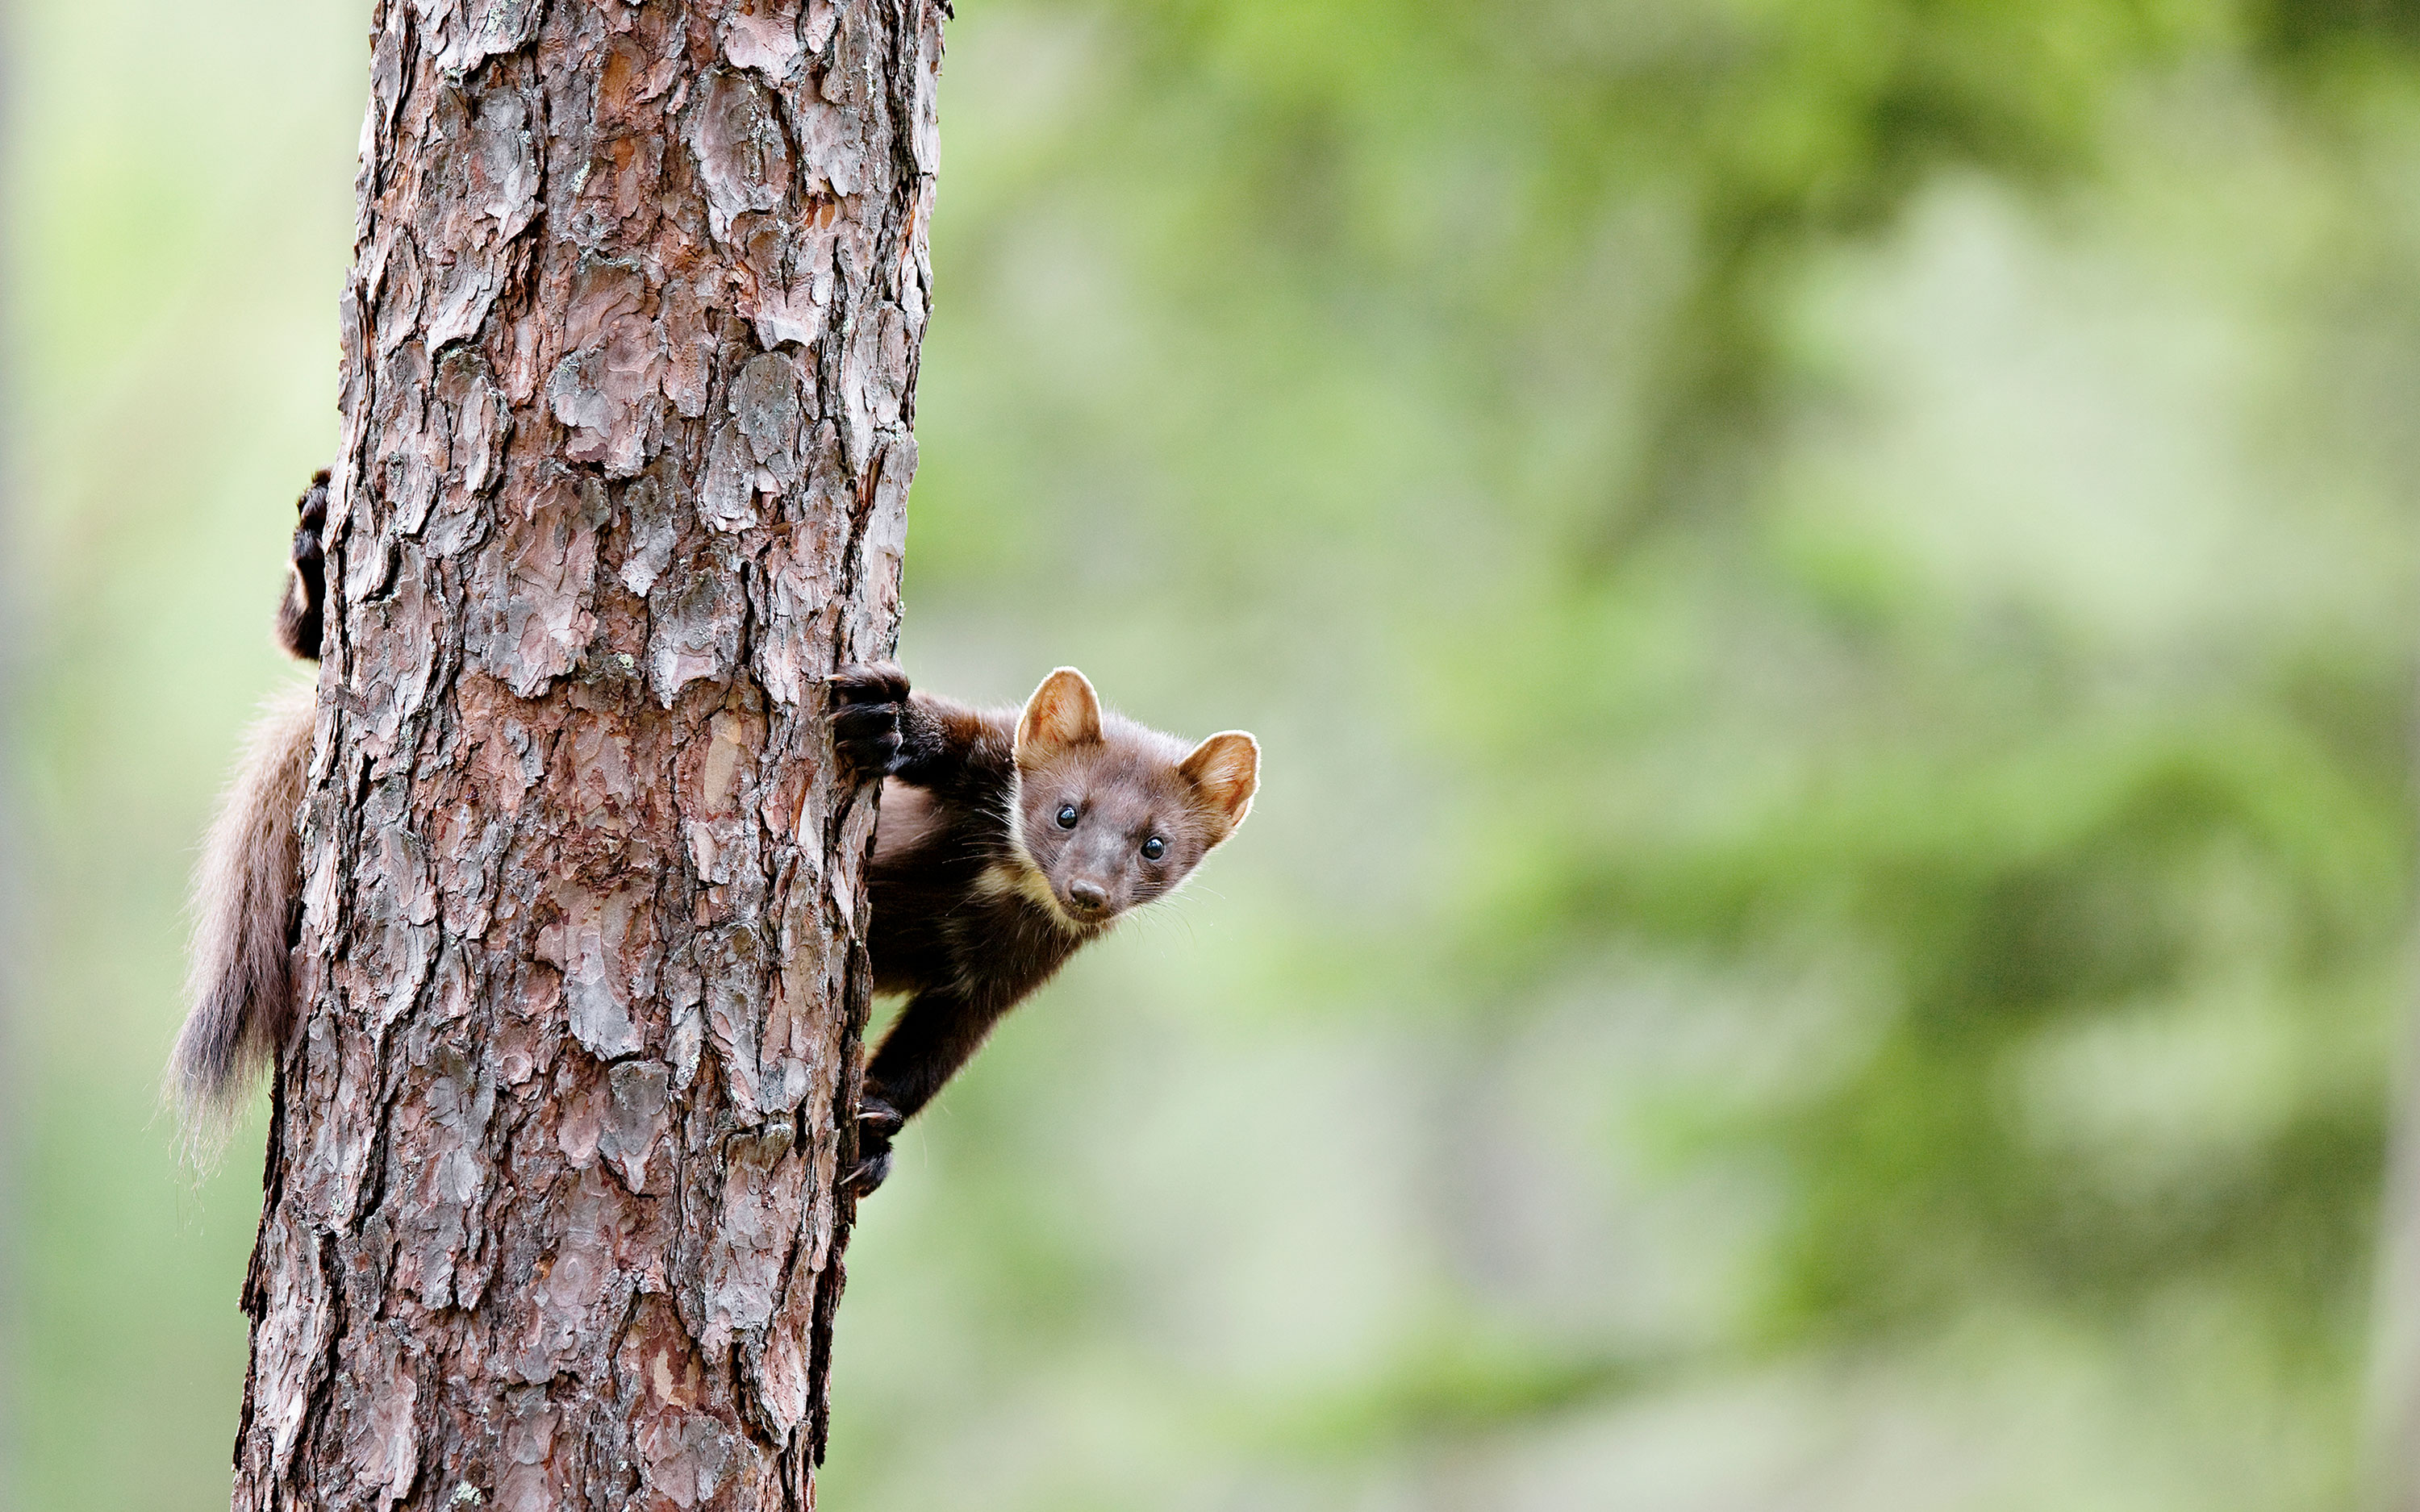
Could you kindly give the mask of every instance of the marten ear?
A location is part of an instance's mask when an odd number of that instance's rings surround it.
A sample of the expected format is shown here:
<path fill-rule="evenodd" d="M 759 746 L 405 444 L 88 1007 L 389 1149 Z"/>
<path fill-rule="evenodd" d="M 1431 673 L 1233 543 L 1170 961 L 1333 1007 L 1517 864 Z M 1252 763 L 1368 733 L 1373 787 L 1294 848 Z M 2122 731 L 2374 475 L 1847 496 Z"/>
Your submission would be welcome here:
<path fill-rule="evenodd" d="M 1025 704 L 1016 732 L 1015 753 L 1019 764 L 1029 764 L 1064 748 L 1099 741 L 1102 735 L 1101 708 L 1093 687 L 1077 669 L 1062 666 L 1046 678 Z"/>
<path fill-rule="evenodd" d="M 1218 829 L 1213 844 L 1222 840 L 1245 820 L 1257 789 L 1260 750 L 1253 736 L 1240 730 L 1214 734 L 1202 742 L 1179 764 L 1179 773 L 1192 784 Z"/>

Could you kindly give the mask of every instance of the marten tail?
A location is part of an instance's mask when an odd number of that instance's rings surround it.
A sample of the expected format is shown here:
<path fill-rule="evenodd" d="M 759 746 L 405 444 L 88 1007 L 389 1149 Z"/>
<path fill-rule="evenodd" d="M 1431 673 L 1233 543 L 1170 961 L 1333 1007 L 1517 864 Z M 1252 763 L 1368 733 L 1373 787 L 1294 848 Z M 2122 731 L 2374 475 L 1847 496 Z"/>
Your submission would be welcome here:
<path fill-rule="evenodd" d="M 313 689 L 306 685 L 273 700 L 250 733 L 238 771 L 207 837 L 194 884 L 194 927 L 187 988 L 188 1013 L 168 1067 L 166 1090 L 181 1113 L 188 1158 L 205 1167 L 214 1159 L 250 1090 L 273 1062 L 294 1017 L 288 960 L 298 934 L 301 884 L 296 816 L 306 777 L 314 722 Z"/>

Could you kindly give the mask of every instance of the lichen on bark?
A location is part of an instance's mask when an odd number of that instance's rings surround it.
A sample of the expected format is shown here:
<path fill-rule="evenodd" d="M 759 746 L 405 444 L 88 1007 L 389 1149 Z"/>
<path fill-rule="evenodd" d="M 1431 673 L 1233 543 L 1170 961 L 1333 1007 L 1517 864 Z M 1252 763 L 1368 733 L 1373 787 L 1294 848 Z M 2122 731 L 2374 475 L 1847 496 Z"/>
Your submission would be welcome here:
<path fill-rule="evenodd" d="M 832 770 L 817 682 L 839 663 L 887 654 L 894 634 L 918 353 L 926 316 L 941 8 L 933 0 L 758 0 L 690 5 L 523 0 L 379 0 L 342 356 L 343 443 L 329 529 L 331 615 L 305 824 L 301 1026 L 277 1078 L 262 1225 L 243 1298 L 255 1323 L 233 1496 L 237 1507 L 809 1507 L 849 1210 L 833 1180 L 846 1151 L 868 991 L 861 872 L 874 807 Z"/>

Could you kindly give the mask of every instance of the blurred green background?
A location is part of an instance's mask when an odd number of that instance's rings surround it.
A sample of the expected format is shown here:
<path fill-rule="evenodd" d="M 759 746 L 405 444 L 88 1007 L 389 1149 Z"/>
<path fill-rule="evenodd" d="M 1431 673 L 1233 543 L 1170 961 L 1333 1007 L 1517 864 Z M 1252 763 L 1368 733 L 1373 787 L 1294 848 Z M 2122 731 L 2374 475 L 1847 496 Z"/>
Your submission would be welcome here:
<path fill-rule="evenodd" d="M 824 1505 L 836 1510 L 2349 1508 L 2376 1488 L 2397 1288 L 2378 1262 L 2396 1072 L 2410 1019 L 2420 295 L 2420 8 L 2402 0 L 967 0 L 951 32 L 903 659 L 928 687 L 1004 701 L 1071 661 L 1132 714 L 1183 732 L 1258 731 L 1267 779 L 1253 821 L 1183 898 L 1078 961 L 920 1122 L 851 1249 Z M 20 880 L 5 1340 L 13 1426 L 0 1494 L 42 1510 L 222 1506 L 244 1354 L 236 1294 L 256 1213 L 258 1119 L 199 1191 L 178 1175 L 152 1089 L 178 1016 L 181 882 L 240 724 L 286 671 L 266 640 L 293 493 L 335 443 L 335 331 L 366 58 L 361 6 L 21 0 L 8 18 L 8 757 Z"/>

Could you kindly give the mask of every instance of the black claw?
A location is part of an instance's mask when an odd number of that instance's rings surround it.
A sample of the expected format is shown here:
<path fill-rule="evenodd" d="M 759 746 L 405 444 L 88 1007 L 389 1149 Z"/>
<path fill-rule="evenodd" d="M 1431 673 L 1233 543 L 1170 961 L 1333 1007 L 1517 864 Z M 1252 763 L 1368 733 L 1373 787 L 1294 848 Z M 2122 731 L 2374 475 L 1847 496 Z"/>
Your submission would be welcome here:
<path fill-rule="evenodd" d="M 888 662 L 845 667 L 826 680 L 834 704 L 881 704 L 902 702 L 908 697 L 910 684 L 901 670 Z"/>
<path fill-rule="evenodd" d="M 861 780 L 877 780 L 896 770 L 901 749 L 900 707 L 909 692 L 906 676 L 889 663 L 847 668 L 826 680 L 832 707 L 831 724 L 835 751 Z"/>
<path fill-rule="evenodd" d="M 892 1153 L 887 1149 L 874 1156 L 861 1161 L 844 1178 L 843 1186 L 856 1197 L 861 1198 L 871 1194 L 886 1180 L 892 1163 Z"/>
<path fill-rule="evenodd" d="M 904 1115 L 878 1093 L 867 1093 L 861 1097 L 858 1119 L 861 1131 L 871 1129 L 887 1144 L 889 1137 L 897 1133 L 904 1123 Z"/>
<path fill-rule="evenodd" d="M 896 735 L 898 725 L 898 706 L 892 703 L 875 704 L 845 704 L 833 714 L 831 723 L 836 735 L 844 739 L 853 740 L 877 737 L 886 733 Z"/>
<path fill-rule="evenodd" d="M 904 1124 L 904 1116 L 876 1091 L 861 1095 L 857 1118 L 859 1160 L 843 1180 L 844 1188 L 861 1197 L 878 1187 L 889 1174 L 892 1162 L 892 1138 Z"/>
<path fill-rule="evenodd" d="M 861 739 L 844 739 L 835 741 L 835 751 L 860 781 L 875 781 L 891 775 L 899 764 L 900 737 L 893 732 L 877 736 Z"/>

